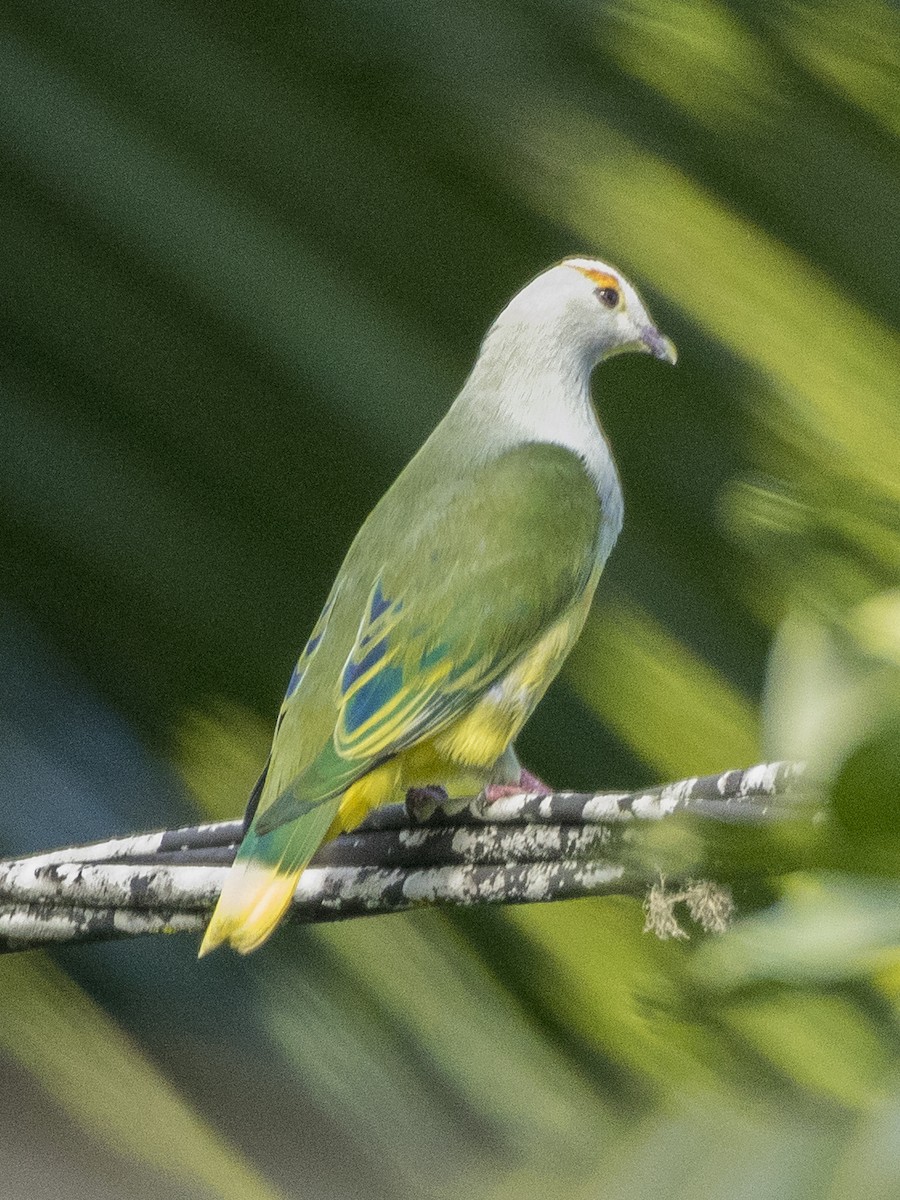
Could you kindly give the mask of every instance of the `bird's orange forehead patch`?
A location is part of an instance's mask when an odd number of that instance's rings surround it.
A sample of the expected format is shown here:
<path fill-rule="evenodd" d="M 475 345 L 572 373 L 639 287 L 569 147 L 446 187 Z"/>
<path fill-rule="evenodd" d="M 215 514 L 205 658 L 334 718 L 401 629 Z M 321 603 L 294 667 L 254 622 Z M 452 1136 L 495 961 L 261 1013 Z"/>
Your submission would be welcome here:
<path fill-rule="evenodd" d="M 572 263 L 571 266 L 588 279 L 600 287 L 619 288 L 619 282 L 615 276 L 597 269 L 583 266 Z"/>

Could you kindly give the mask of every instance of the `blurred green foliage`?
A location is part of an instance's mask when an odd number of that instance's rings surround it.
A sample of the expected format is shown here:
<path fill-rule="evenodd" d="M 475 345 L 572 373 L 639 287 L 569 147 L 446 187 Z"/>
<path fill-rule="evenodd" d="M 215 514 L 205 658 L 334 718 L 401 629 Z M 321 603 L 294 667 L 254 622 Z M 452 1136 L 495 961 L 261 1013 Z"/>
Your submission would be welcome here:
<path fill-rule="evenodd" d="M 0 724 L 3 848 L 11 853 L 239 809 L 262 759 L 283 684 L 357 524 L 449 404 L 493 315 L 527 278 L 566 252 L 598 253 L 630 273 L 682 353 L 677 372 L 622 358 L 601 369 L 595 392 L 626 485 L 627 522 L 583 639 L 522 743 L 529 765 L 560 785 L 614 787 L 743 765 L 765 756 L 807 757 L 834 814 L 827 824 L 703 840 L 687 829 L 675 850 L 733 880 L 740 919 L 722 940 L 661 943 L 642 933 L 641 906 L 625 899 L 464 914 L 426 912 L 323 929 L 289 929 L 249 963 L 222 955 L 198 965 L 189 938 L 68 950 L 0 965 L 3 1198 L 572 1197 L 578 1200 L 886 1200 L 900 1193 L 900 327 L 900 13 L 886 1 L 612 0 L 379 0 L 238 4 L 9 0 L 0 16 L 0 254 Z"/>

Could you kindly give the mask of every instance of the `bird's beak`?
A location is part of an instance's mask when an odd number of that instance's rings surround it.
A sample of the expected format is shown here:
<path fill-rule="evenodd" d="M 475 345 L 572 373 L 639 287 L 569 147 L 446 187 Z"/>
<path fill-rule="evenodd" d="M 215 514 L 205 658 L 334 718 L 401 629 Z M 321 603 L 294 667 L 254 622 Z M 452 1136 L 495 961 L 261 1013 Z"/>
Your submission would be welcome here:
<path fill-rule="evenodd" d="M 652 325 L 642 332 L 641 341 L 651 355 L 672 365 L 677 363 L 677 351 L 673 342 Z"/>

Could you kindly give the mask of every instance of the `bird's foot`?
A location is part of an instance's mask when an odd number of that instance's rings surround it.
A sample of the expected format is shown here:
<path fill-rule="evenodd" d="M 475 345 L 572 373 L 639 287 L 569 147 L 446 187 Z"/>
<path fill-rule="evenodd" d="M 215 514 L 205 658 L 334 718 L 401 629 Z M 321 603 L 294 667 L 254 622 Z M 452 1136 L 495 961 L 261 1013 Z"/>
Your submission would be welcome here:
<path fill-rule="evenodd" d="M 407 789 L 405 799 L 405 806 L 411 821 L 415 823 L 421 823 L 429 819 L 439 807 L 444 807 L 448 799 L 446 790 L 438 785 Z"/>
<path fill-rule="evenodd" d="M 490 785 L 484 790 L 483 797 L 484 803 L 488 804 L 505 797 L 527 793 L 532 795 L 545 796 L 553 794 L 554 789 L 530 772 L 522 768 L 517 784 Z"/>

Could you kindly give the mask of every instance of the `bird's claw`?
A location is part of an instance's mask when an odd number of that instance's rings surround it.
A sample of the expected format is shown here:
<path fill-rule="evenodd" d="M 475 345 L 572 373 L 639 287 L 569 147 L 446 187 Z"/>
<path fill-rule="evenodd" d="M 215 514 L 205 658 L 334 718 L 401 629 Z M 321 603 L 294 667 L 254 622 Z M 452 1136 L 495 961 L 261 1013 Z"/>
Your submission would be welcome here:
<path fill-rule="evenodd" d="M 443 807 L 448 798 L 446 790 L 438 785 L 424 787 L 412 788 L 407 790 L 405 798 L 405 806 L 411 821 L 418 824 L 425 822 L 432 816 L 439 807 Z"/>

